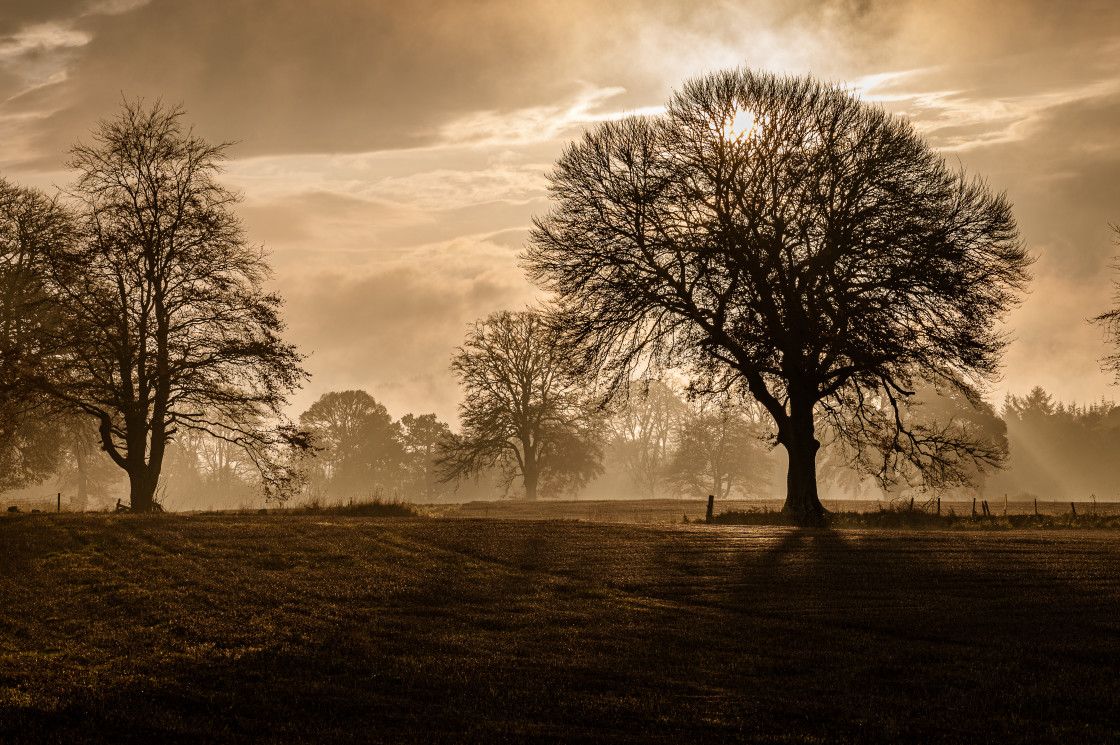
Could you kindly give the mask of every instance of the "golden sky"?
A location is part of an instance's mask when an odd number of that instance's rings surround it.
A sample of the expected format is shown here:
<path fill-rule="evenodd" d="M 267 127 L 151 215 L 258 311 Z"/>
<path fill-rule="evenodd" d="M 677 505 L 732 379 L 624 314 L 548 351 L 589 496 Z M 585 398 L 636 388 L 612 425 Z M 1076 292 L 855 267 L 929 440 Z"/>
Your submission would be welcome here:
<path fill-rule="evenodd" d="M 277 287 L 286 298 L 290 337 L 309 353 L 313 379 L 295 401 L 295 414 L 328 389 L 365 388 L 396 416 L 433 411 L 452 421 L 459 394 L 447 364 L 468 323 L 497 309 L 521 307 L 537 295 L 516 265 L 531 217 L 547 210 L 544 175 L 566 142 L 597 121 L 635 111 L 656 111 L 683 79 L 738 64 L 838 81 L 908 117 L 945 156 L 1011 196 L 1026 244 L 1037 257 L 1032 293 L 1012 317 L 1004 380 L 991 399 L 1041 385 L 1065 401 L 1118 397 L 1096 361 L 1106 352 L 1100 331 L 1085 321 L 1111 306 L 1113 238 L 1108 223 L 1120 223 L 1120 4 L 1113 0 L 1043 1 L 778 0 L 563 2 L 543 0 L 4 0 L 0 7 L 0 176 L 44 188 L 66 185 L 65 150 L 101 117 L 114 117 L 123 95 L 185 104 L 197 132 L 211 141 L 237 141 L 226 179 L 246 197 L 240 211 L 251 239 L 271 249 Z"/>

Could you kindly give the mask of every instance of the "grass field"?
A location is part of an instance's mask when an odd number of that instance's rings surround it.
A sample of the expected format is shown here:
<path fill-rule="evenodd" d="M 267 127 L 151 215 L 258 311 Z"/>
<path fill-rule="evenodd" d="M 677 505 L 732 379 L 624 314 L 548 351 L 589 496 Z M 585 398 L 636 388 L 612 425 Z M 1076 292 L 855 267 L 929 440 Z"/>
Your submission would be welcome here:
<path fill-rule="evenodd" d="M 1120 534 L 1115 531 L 873 531 L 492 519 L 381 519 L 324 515 L 132 516 L 66 515 L 0 516 L 0 742 L 556 742 L 1120 742 Z"/>

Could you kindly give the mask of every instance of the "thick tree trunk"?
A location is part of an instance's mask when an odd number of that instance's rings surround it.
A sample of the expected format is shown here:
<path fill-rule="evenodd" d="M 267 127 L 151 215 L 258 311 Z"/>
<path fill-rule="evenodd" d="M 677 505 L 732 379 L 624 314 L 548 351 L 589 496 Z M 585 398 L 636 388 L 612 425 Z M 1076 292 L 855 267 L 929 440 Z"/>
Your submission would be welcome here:
<path fill-rule="evenodd" d="M 130 507 L 132 512 L 152 512 L 155 508 L 155 494 L 158 483 L 159 471 L 146 465 L 129 472 L 130 490 Z"/>
<path fill-rule="evenodd" d="M 527 466 L 523 475 L 526 495 L 526 500 L 533 501 L 537 499 L 537 492 L 539 475 L 535 467 L 531 468 Z"/>
<path fill-rule="evenodd" d="M 524 448 L 521 458 L 522 474 L 524 483 L 526 500 L 533 501 L 537 499 L 537 492 L 541 469 L 539 443 L 534 443 L 529 436 L 525 435 L 522 439 Z"/>
<path fill-rule="evenodd" d="M 812 413 L 812 405 L 807 406 L 791 403 L 791 414 L 788 428 L 779 434 L 779 440 L 785 447 L 788 455 L 787 494 L 782 512 L 799 524 L 806 525 L 820 524 L 827 513 L 818 497 L 816 471 L 816 456 L 820 446 L 815 436 L 815 428 Z"/>

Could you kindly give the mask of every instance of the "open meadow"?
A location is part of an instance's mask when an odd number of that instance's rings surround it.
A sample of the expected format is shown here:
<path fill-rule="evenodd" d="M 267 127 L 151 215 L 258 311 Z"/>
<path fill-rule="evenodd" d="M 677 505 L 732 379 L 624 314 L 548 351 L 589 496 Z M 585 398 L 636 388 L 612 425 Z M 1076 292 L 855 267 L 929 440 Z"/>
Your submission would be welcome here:
<path fill-rule="evenodd" d="M 869 531 L 538 520 L 421 518 L 385 519 L 317 515 L 62 515 L 5 515 L 0 523 L 0 741 L 8 743 L 83 742 L 631 742 L 1104 742 L 1120 740 L 1120 535 L 1115 531 Z"/>

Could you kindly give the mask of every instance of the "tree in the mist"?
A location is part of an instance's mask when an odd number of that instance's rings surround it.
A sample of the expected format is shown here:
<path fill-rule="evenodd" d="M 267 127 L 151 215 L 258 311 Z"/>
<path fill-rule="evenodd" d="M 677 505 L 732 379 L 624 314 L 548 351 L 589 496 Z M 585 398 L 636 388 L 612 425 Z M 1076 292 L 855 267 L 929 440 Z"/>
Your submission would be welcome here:
<path fill-rule="evenodd" d="M 667 468 L 667 476 L 678 492 L 691 495 L 712 495 L 723 500 L 734 492 L 745 493 L 759 490 L 768 484 L 770 467 L 766 457 L 768 447 L 763 439 L 764 433 L 757 414 L 750 406 L 738 405 L 731 396 L 703 397 L 690 403 L 680 420 L 677 446 Z"/>
<path fill-rule="evenodd" d="M 386 408 L 365 391 L 349 390 L 324 394 L 300 416 L 300 424 L 311 436 L 316 447 L 321 448 L 313 465 L 317 475 L 312 476 L 312 486 L 342 496 L 352 496 L 371 493 L 379 486 L 383 488 L 392 482 L 400 465 L 402 453 L 397 436 L 397 430 Z"/>
<path fill-rule="evenodd" d="M 986 481 L 994 471 L 990 464 L 1003 463 L 1008 453 L 1007 426 L 987 400 L 977 400 L 961 391 L 961 386 L 935 386 L 925 383 L 915 387 L 912 406 L 907 411 L 909 430 L 921 429 L 929 436 L 937 436 L 940 429 L 944 436 L 973 442 L 972 455 L 983 456 L 962 458 L 958 453 L 946 453 L 946 459 L 926 464 L 924 468 L 916 468 L 904 454 L 865 463 L 864 470 L 873 473 L 877 467 L 882 473 L 875 473 L 880 483 L 939 488 L 943 486 L 973 488 L 983 494 Z"/>
<path fill-rule="evenodd" d="M 1107 372 L 1111 372 L 1120 383 L 1120 280 L 1113 280 L 1115 292 L 1113 300 L 1117 307 L 1094 318 L 1092 322 L 1102 327 L 1106 337 L 1106 342 L 1115 350 L 1102 359 L 1102 369 Z M 1117 235 L 1116 243 L 1120 246 L 1120 224 L 1111 226 L 1113 230 Z M 1115 271 L 1120 271 L 1120 257 L 1116 257 L 1112 267 Z"/>
<path fill-rule="evenodd" d="M 1007 471 L 993 475 L 990 481 L 990 489 L 1013 494 L 1027 493 L 1051 499 L 1077 495 L 1081 498 L 1093 494 L 1106 499 L 1115 499 L 1120 481 L 1120 460 L 1115 456 L 1120 450 L 1120 407 L 1110 401 L 1081 404 L 1056 401 L 1042 387 L 1036 387 L 1024 396 L 1008 394 L 1001 410 L 1002 419 L 1006 422 L 1010 451 L 1010 466 Z"/>
<path fill-rule="evenodd" d="M 1061 477 L 1072 461 L 1068 459 L 1070 452 L 1084 449 L 1088 443 L 1060 421 L 1057 415 L 1057 405 L 1043 388 L 1036 386 L 1024 396 L 1006 394 L 1000 417 L 1005 422 L 1010 445 L 1012 470 L 1000 480 L 1008 491 L 1020 490 L 1038 495 L 1056 495 L 1069 480 Z"/>
<path fill-rule="evenodd" d="M 437 460 L 439 456 L 441 444 L 449 440 L 451 433 L 450 427 L 444 422 L 438 420 L 434 413 L 419 415 L 407 414 L 397 422 L 400 443 L 403 453 L 404 482 L 402 491 L 415 501 L 431 501 L 439 495 L 444 487 L 438 476 Z"/>
<path fill-rule="evenodd" d="M 20 187 L 0 178 L 0 489 L 16 488 L 43 480 L 58 466 L 64 447 L 57 406 L 30 385 L 33 378 L 42 372 L 49 359 L 44 344 L 49 328 L 59 320 L 52 306 L 44 272 L 44 258 L 51 246 L 64 245 L 73 239 L 74 225 L 72 217 L 59 202 L 36 190 Z"/>
<path fill-rule="evenodd" d="M 166 451 L 163 469 L 164 483 L 161 489 L 162 498 L 174 501 L 177 507 L 189 506 L 234 506 L 251 502 L 260 489 L 260 474 L 245 450 L 226 438 L 214 437 L 207 432 L 196 430 L 184 430 L 178 433 Z"/>
<path fill-rule="evenodd" d="M 5 421 L 0 432 L 0 492 L 25 487 L 42 482 L 55 473 L 62 464 L 65 454 L 64 434 L 55 415 L 39 416 L 43 409 L 24 410 L 17 405 L 5 413 Z"/>
<path fill-rule="evenodd" d="M 619 400 L 611 422 L 613 431 L 612 449 L 635 486 L 644 497 L 654 498 L 663 484 L 677 434 L 685 411 L 685 404 L 671 387 L 659 380 L 634 380 L 629 383 L 626 395 Z"/>
<path fill-rule="evenodd" d="M 290 446 L 303 447 L 301 435 L 289 426 L 262 426 L 262 422 L 280 422 L 287 396 L 305 377 L 298 351 L 282 340 L 281 299 L 263 288 L 271 273 L 262 249 L 248 243 L 234 209 L 239 197 L 216 181 L 228 146 L 210 144 L 183 127 L 183 109 L 126 101 L 118 117 L 98 123 L 89 142 L 73 146 L 68 164 L 77 174 L 69 193 L 80 211 L 80 236 L 51 246 L 47 261 L 52 304 L 62 319 L 49 337 L 50 366 L 36 381 L 42 390 L 96 418 L 101 446 L 129 478 L 132 510 L 151 511 L 168 442 L 182 429 L 203 430 L 244 447 L 260 469 L 267 488 L 282 489 L 293 475 L 280 455 Z"/>
<path fill-rule="evenodd" d="M 978 389 L 995 375 L 1006 339 L 993 328 L 1026 286 L 1030 261 L 1021 244 L 1009 202 L 982 183 L 950 168 L 906 123 L 840 88 L 804 79 L 734 69 L 693 80 L 672 98 L 664 115 L 605 122 L 566 149 L 550 176 L 553 210 L 536 221 L 524 261 L 532 278 L 556 297 L 568 341 L 579 344 L 584 366 L 599 369 L 620 386 L 640 367 L 688 366 L 714 387 L 746 389 L 768 411 L 789 458 L 785 511 L 796 519 L 813 522 L 825 514 L 816 491 L 817 418 L 825 418 L 857 453 L 873 448 L 903 455 L 917 467 L 988 454 L 951 433 L 910 429 L 901 413 L 917 380 L 955 386 L 972 401 L 979 401 Z"/>
<path fill-rule="evenodd" d="M 58 488 L 71 494 L 70 510 L 82 510 L 88 508 L 92 503 L 106 505 L 112 487 L 121 481 L 122 473 L 100 446 L 100 438 L 96 422 L 86 415 L 72 414 L 56 420 L 62 439 L 63 455 L 60 463 L 54 474 Z"/>
<path fill-rule="evenodd" d="M 940 459 L 926 463 L 921 467 L 915 466 L 905 447 L 890 448 L 887 444 L 861 452 L 854 450 L 845 438 L 826 432 L 820 467 L 822 478 L 857 491 L 865 478 L 872 477 L 888 495 L 896 495 L 913 488 L 940 493 L 950 488 L 959 488 L 983 495 L 985 482 L 994 470 L 989 464 L 1002 462 L 1008 451 L 1007 426 L 989 403 L 964 394 L 959 386 L 937 386 L 920 380 L 915 386 L 908 406 L 898 413 L 906 430 L 921 432 L 924 439 L 939 437 L 971 441 L 972 449 L 967 453 L 946 450 Z M 889 402 L 881 401 L 879 406 L 889 406 Z"/>
<path fill-rule="evenodd" d="M 575 490 L 601 471 L 600 419 L 587 401 L 587 381 L 572 372 L 568 354 L 539 313 L 532 311 L 511 312 L 503 310 L 473 324 L 464 343 L 453 355 L 452 367 L 466 391 L 460 409 L 461 433 L 447 441 L 438 462 L 444 481 L 459 480 L 497 466 L 504 475 L 506 488 L 520 477 L 527 500 L 536 499 L 540 492 L 562 493 Z"/>

